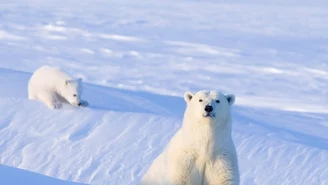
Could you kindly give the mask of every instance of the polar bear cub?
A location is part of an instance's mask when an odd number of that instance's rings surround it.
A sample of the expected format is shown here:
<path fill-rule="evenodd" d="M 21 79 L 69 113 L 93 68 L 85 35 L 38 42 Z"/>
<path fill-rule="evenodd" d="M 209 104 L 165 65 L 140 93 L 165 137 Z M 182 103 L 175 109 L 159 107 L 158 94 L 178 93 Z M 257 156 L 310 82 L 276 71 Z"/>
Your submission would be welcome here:
<path fill-rule="evenodd" d="M 28 84 L 28 98 L 32 100 L 38 100 L 42 102 L 52 109 L 57 109 L 62 107 L 62 103 L 68 103 L 74 106 L 87 106 L 88 102 L 81 99 L 82 91 L 82 79 L 80 78 L 76 79 L 70 76 L 70 75 L 63 71 L 59 67 L 43 66 L 35 71 L 31 77 Z"/>
<path fill-rule="evenodd" d="M 185 93 L 184 98 L 187 104 L 183 120 L 182 126 L 172 138 L 165 149 L 153 162 L 141 181 L 141 185 L 239 185 L 239 173 L 237 155 L 231 134 L 232 130 L 231 115 L 231 107 L 235 100 L 235 95 L 225 95 L 219 92 L 213 91 L 200 91 L 195 94 L 188 92 Z"/>

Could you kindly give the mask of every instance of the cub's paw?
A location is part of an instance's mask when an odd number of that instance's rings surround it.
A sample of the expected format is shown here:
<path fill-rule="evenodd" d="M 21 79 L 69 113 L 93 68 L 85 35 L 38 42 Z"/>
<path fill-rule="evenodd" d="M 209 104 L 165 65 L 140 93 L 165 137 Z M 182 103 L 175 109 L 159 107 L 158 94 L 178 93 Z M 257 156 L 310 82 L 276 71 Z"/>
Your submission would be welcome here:
<path fill-rule="evenodd" d="M 52 109 L 60 109 L 62 106 L 63 105 L 59 102 L 56 102 L 49 104 L 49 108 Z"/>

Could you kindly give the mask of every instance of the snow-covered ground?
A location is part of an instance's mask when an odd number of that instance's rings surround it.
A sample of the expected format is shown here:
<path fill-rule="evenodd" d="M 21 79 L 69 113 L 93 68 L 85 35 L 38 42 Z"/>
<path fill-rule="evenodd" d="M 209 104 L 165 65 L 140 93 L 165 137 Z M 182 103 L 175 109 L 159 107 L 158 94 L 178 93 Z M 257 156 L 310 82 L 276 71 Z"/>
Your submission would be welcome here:
<path fill-rule="evenodd" d="M 52 177 L 50 177 L 32 172 L 12 167 L 1 165 L 0 164 L 1 184 L 24 185 L 82 185 L 84 184 L 60 180 Z"/>
<path fill-rule="evenodd" d="M 241 185 L 284 184 L 313 185 L 328 183 L 328 2 L 324 0 L 309 1 L 305 0 L 274 0 L 262 1 L 258 0 L 204 1 L 188 0 L 144 1 L 68 0 L 14 0 L 8 1 L 0 0 L 0 185 L 18 185 L 17 178 L 25 179 L 25 184 L 37 185 L 50 184 L 60 185 L 81 183 L 96 185 L 110 184 L 125 185 L 136 185 L 152 161 L 163 149 L 171 137 L 180 126 L 185 104 L 182 97 L 185 91 L 190 90 L 194 92 L 203 89 L 213 89 L 236 94 L 236 104 L 233 108 L 233 138 L 236 144 L 241 174 Z M 41 103 L 27 99 L 27 83 L 33 71 L 43 64 L 59 66 L 86 81 L 84 98 L 90 102 L 89 108 L 75 108 L 67 106 L 60 110 L 50 110 Z"/>

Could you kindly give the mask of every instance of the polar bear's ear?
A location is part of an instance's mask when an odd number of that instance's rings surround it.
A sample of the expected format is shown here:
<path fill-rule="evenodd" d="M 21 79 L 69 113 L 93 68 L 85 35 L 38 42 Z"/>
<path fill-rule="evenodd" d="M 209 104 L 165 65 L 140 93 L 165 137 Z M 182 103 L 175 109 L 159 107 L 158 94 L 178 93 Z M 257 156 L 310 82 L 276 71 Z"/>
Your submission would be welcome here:
<path fill-rule="evenodd" d="M 186 93 L 185 91 L 184 98 L 184 99 L 187 103 L 192 99 L 193 95 L 191 92 L 187 91 Z"/>
<path fill-rule="evenodd" d="M 228 101 L 228 102 L 230 105 L 234 104 L 235 100 L 235 95 L 231 94 L 227 94 L 226 97 Z"/>

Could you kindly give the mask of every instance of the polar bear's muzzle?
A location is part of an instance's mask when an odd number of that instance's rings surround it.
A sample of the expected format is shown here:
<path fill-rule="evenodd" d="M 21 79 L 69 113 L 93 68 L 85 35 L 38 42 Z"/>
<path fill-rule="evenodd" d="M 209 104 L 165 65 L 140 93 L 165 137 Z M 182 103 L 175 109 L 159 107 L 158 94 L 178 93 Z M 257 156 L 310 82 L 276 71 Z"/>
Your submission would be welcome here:
<path fill-rule="evenodd" d="M 215 114 L 213 113 L 206 113 L 204 116 L 204 117 L 215 118 Z"/>
<path fill-rule="evenodd" d="M 209 105 L 206 105 L 204 109 L 205 113 L 204 117 L 209 117 L 214 118 L 215 116 L 215 112 L 214 114 L 213 109 L 214 111 L 213 106 Z"/>
<path fill-rule="evenodd" d="M 70 104 L 74 106 L 81 106 L 81 102 L 79 101 L 71 101 Z"/>

